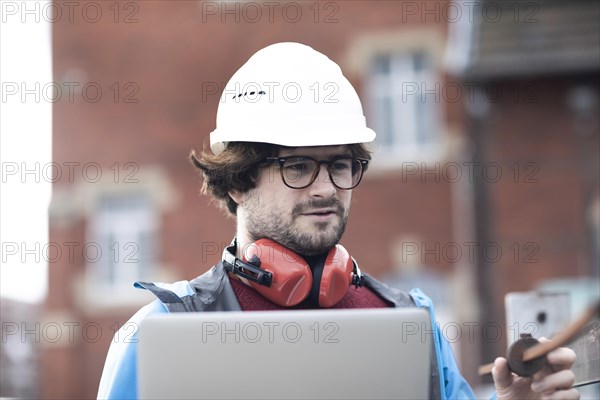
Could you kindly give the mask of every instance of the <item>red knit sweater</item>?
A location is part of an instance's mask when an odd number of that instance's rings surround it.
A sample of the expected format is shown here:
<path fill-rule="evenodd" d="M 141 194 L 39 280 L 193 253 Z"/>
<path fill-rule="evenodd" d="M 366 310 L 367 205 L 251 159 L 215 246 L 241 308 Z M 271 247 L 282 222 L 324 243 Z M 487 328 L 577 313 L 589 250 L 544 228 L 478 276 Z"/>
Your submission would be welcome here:
<path fill-rule="evenodd" d="M 238 301 L 243 311 L 261 311 L 284 310 L 286 308 L 272 302 L 264 297 L 253 288 L 236 279 L 230 279 L 231 284 Z M 346 308 L 376 308 L 389 307 L 391 306 L 382 299 L 370 289 L 366 287 L 362 287 L 356 288 L 351 286 L 341 301 L 331 308 L 337 309 Z M 301 304 L 291 308 L 295 309 L 305 309 L 309 307 Z"/>

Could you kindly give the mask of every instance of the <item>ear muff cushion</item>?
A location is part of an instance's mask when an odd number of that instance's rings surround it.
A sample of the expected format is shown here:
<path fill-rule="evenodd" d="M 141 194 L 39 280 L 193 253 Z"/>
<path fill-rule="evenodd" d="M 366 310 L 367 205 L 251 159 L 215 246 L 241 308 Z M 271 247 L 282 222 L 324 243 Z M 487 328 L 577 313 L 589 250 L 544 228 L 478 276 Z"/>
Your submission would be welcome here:
<path fill-rule="evenodd" d="M 346 249 L 342 245 L 337 245 L 331 249 L 326 259 L 321 279 L 319 293 L 319 305 L 322 307 L 331 307 L 340 301 L 346 293 L 352 281 L 353 265 L 352 259 Z"/>
<path fill-rule="evenodd" d="M 255 256 L 260 259 L 260 267 L 273 273 L 273 278 L 272 283 L 270 287 L 263 286 L 253 282 L 249 284 L 265 297 L 275 303 L 282 306 L 287 307 L 295 306 L 301 302 L 309 295 L 313 282 L 310 268 L 304 259 L 289 249 L 272 240 L 266 239 L 260 239 L 255 242 L 244 249 L 243 256 L 245 261 L 250 260 Z"/>

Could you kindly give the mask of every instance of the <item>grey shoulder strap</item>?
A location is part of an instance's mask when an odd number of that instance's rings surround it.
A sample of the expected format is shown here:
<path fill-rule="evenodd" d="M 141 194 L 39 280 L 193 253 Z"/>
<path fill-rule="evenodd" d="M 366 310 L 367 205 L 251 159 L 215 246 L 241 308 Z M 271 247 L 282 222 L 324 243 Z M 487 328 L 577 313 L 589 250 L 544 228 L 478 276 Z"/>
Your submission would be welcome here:
<path fill-rule="evenodd" d="M 173 292 L 167 289 L 162 288 L 157 286 L 153 283 L 143 282 L 135 282 L 135 287 L 142 288 L 148 290 L 154 294 L 163 304 L 167 308 L 169 312 L 183 312 L 187 311 L 184 303 L 180 297 Z"/>
<path fill-rule="evenodd" d="M 391 287 L 365 273 L 363 273 L 365 280 L 365 286 L 373 290 L 385 300 L 396 307 L 415 307 L 415 303 L 409 294 L 405 292 Z"/>
<path fill-rule="evenodd" d="M 193 280 L 189 283 L 194 293 L 181 296 L 166 288 L 160 287 L 153 283 L 141 282 L 136 282 L 135 287 L 146 289 L 152 292 L 165 306 L 169 312 L 193 312 L 216 311 L 241 311 L 241 309 L 222 263 L 220 263 Z"/>

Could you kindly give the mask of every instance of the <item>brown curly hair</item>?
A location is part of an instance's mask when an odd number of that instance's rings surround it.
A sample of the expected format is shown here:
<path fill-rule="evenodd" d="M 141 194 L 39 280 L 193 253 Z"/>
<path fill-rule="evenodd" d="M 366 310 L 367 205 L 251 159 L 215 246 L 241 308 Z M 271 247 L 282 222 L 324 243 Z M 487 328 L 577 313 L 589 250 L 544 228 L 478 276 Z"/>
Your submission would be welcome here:
<path fill-rule="evenodd" d="M 283 146 L 265 143 L 251 142 L 231 142 L 221 154 L 215 156 L 212 152 L 204 150 L 198 157 L 193 149 L 189 156 L 190 162 L 201 172 L 203 179 L 201 193 L 211 195 L 220 207 L 227 210 L 232 215 L 236 215 L 237 209 L 237 204 L 228 194 L 232 189 L 244 193 L 256 186 L 259 170 L 263 166 L 262 161 L 268 157 L 278 156 L 280 150 Z M 364 144 L 348 144 L 351 156 L 371 160 L 371 154 Z"/>

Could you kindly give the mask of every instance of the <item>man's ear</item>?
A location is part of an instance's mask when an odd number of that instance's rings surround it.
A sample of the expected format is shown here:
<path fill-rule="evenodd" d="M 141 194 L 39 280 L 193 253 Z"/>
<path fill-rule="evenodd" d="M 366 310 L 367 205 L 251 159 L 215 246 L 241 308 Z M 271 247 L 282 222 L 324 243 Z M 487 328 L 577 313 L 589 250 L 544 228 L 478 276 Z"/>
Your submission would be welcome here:
<path fill-rule="evenodd" d="M 235 203 L 239 205 L 242 204 L 243 200 L 243 193 L 237 190 L 230 190 L 228 193 L 228 195 L 232 198 Z"/>

